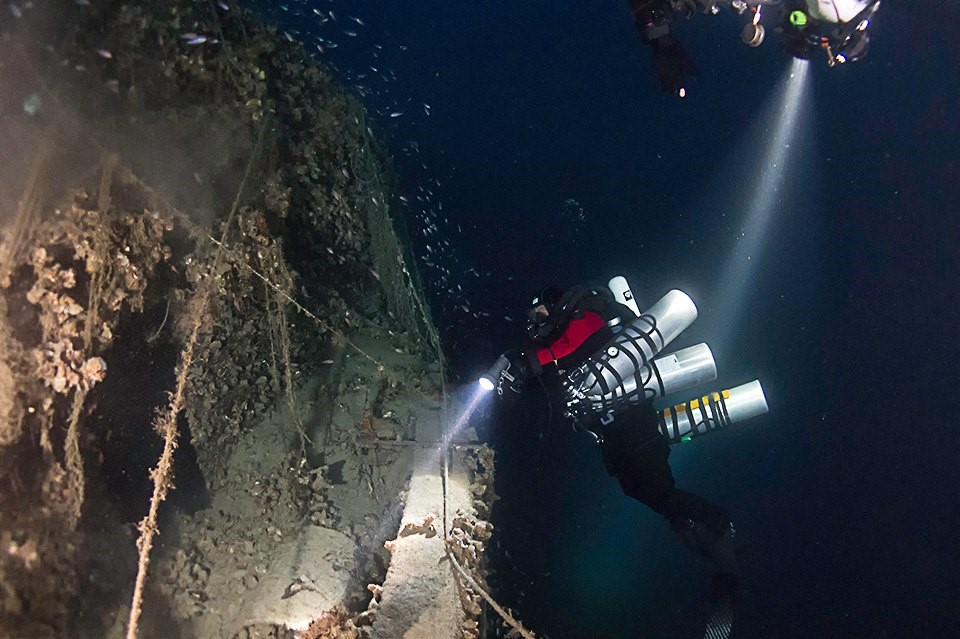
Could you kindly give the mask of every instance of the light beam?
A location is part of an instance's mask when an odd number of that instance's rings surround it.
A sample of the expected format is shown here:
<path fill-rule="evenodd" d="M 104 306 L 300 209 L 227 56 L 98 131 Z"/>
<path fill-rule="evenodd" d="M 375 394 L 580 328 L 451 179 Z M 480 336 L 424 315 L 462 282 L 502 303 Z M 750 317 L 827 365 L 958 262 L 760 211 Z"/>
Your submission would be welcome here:
<path fill-rule="evenodd" d="M 772 102 L 755 121 L 749 137 L 765 141 L 765 147 L 757 163 L 750 171 L 748 184 L 742 189 L 747 205 L 737 239 L 724 270 L 712 305 L 711 314 L 714 319 L 711 343 L 718 352 L 729 352 L 734 333 L 741 326 L 742 316 L 756 279 L 754 275 L 766 244 L 765 239 L 777 211 L 784 207 L 784 195 L 797 154 L 796 146 L 808 127 L 802 116 L 810 110 L 809 65 L 807 61 L 794 59 L 780 84 Z"/>

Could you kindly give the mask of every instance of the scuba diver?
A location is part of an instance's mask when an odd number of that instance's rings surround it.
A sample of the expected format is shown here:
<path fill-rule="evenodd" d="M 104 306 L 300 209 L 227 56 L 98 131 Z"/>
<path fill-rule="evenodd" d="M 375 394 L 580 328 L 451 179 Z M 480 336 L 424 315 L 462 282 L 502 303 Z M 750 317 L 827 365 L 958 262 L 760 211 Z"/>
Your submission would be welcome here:
<path fill-rule="evenodd" d="M 833 67 L 839 64 L 859 61 L 866 57 L 869 49 L 869 37 L 868 28 L 880 5 L 880 0 L 806 0 L 802 2 L 785 3 L 776 31 L 781 34 L 785 51 L 797 59 L 811 59 L 818 49 L 826 53 L 828 66 Z"/>
<path fill-rule="evenodd" d="M 818 49 L 826 53 L 829 67 L 865 58 L 869 44 L 868 28 L 881 0 L 628 0 L 635 25 L 640 33 L 642 42 L 652 48 L 655 71 L 663 91 L 685 97 L 690 76 L 697 74 L 697 67 L 678 39 L 674 24 L 677 17 L 689 19 L 696 13 L 717 14 L 721 5 L 729 7 L 739 15 L 750 18 L 741 31 L 741 41 L 752 48 L 759 47 L 765 39 L 765 28 L 761 20 L 769 13 L 773 14 L 774 30 L 782 36 L 785 51 L 795 58 L 810 59 Z"/>
<path fill-rule="evenodd" d="M 625 494 L 643 503 L 666 519 L 683 543 L 713 566 L 710 616 L 707 637 L 725 639 L 729 634 L 739 587 L 737 560 L 734 553 L 734 529 L 728 511 L 700 496 L 677 488 L 668 460 L 671 443 L 689 440 L 666 436 L 670 427 L 653 405 L 653 396 L 642 388 L 627 392 L 613 389 L 613 384 L 602 382 L 603 390 L 618 393 L 621 400 L 629 395 L 634 399 L 613 409 L 579 411 L 573 406 L 586 406 L 585 401 L 567 401 L 567 417 L 572 418 L 577 428 L 590 434 L 599 445 L 602 461 L 608 474 L 616 478 Z M 565 389 L 567 396 L 588 397 L 579 390 L 590 386 L 570 382 L 581 378 L 584 371 L 600 374 L 600 369 L 614 370 L 616 362 L 597 360 L 598 353 L 615 357 L 611 344 L 620 339 L 618 353 L 627 354 L 631 337 L 641 346 L 651 345 L 641 356 L 635 351 L 628 357 L 635 363 L 653 356 L 670 340 L 668 313 L 657 313 L 663 302 L 641 315 L 631 295 L 621 297 L 605 287 L 574 287 L 567 290 L 547 286 L 532 302 L 528 311 L 527 344 L 524 349 L 503 353 L 485 377 L 501 398 L 516 398 L 535 380 Z M 737 416 L 736 398 L 729 399 L 734 391 L 724 391 L 729 406 L 716 404 L 701 424 L 714 418 L 728 423 L 766 412 L 765 400 L 760 410 Z M 671 386 L 666 365 L 654 369 L 661 395 L 716 377 L 716 369 L 711 367 L 713 377 L 698 372 L 696 381 Z M 640 324 L 653 326 L 645 337 L 633 329 Z M 690 351 L 701 346 L 709 358 L 709 367 L 715 366 L 705 343 L 685 350 Z M 693 316 L 673 334 L 679 334 L 697 314 L 691 301 Z M 673 290 L 664 300 L 675 294 L 689 301 L 685 294 Z M 703 397 L 699 409 L 707 408 L 708 398 Z M 621 383 L 625 375 L 614 375 Z"/>

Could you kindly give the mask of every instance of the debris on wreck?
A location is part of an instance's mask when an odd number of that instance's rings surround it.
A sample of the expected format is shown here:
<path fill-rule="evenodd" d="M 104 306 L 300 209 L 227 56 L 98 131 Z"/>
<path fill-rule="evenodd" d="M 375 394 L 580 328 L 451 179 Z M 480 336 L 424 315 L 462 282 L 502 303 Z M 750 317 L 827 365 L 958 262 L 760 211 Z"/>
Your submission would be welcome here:
<path fill-rule="evenodd" d="M 232 3 L 81 3 L 62 0 L 32 7 L 0 30 L 0 143 L 5 151 L 0 181 L 0 505 L 0 634 L 11 637 L 256 636 L 359 637 L 355 620 L 376 597 L 367 584 L 383 580 L 390 558 L 384 544 L 398 529 L 418 418 L 437 415 L 433 395 L 443 387 L 443 353 L 390 215 L 393 182 L 387 157 L 359 103 L 301 49 Z M 486 525 L 472 509 L 451 530 L 465 566 L 478 572 Z M 319 563 L 298 566 L 294 593 L 290 573 L 306 543 Z M 488 515 L 492 487 L 474 495 Z M 471 611 L 478 605 L 473 594 L 462 601 Z"/>

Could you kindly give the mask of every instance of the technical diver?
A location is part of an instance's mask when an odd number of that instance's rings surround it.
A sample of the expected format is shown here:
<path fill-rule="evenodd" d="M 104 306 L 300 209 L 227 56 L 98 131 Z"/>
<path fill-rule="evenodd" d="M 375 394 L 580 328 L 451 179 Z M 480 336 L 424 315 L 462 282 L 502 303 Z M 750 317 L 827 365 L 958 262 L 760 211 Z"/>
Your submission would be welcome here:
<path fill-rule="evenodd" d="M 751 47 L 759 47 L 765 39 L 764 21 L 776 23 L 775 31 L 782 36 L 784 49 L 791 56 L 802 59 L 810 59 L 818 49 L 826 53 L 828 66 L 864 59 L 869 47 L 868 28 L 881 0 L 628 0 L 634 22 L 643 43 L 651 47 L 656 74 L 663 91 L 685 97 L 690 76 L 697 75 L 697 67 L 678 39 L 675 26 L 676 17 L 690 19 L 695 13 L 716 14 L 725 6 L 748 19 L 741 32 L 741 42 Z M 767 20 L 767 14 L 774 14 Z"/>
<path fill-rule="evenodd" d="M 868 27 L 880 6 L 880 0 L 795 0 L 789 3 L 784 3 L 777 30 L 781 34 L 785 51 L 796 59 L 811 59 L 819 49 L 826 53 L 828 66 L 863 60 L 868 53 L 870 41 Z"/>
<path fill-rule="evenodd" d="M 712 610 L 708 628 L 725 627 L 727 632 L 712 631 L 708 636 L 725 637 L 729 632 L 738 590 L 738 569 L 734 549 L 734 529 L 728 511 L 700 496 L 677 488 L 669 463 L 670 443 L 659 429 L 659 415 L 650 398 L 603 416 L 598 414 L 577 420 L 578 427 L 591 432 L 599 444 L 603 464 L 610 475 L 617 479 L 625 494 L 643 503 L 666 519 L 685 545 L 713 565 Z M 532 302 L 528 311 L 527 344 L 524 349 L 505 353 L 499 361 L 505 361 L 495 381 L 498 397 L 518 397 L 530 383 L 538 379 L 555 388 L 560 385 L 565 374 L 580 367 L 614 336 L 614 327 L 637 319 L 637 313 L 617 301 L 607 287 L 574 287 L 565 291 L 547 286 Z"/>

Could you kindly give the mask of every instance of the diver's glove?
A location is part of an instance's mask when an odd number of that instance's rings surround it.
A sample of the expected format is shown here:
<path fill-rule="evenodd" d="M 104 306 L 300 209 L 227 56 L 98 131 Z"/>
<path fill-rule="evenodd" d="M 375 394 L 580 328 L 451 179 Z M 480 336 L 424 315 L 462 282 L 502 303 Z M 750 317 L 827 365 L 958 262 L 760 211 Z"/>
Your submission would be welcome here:
<path fill-rule="evenodd" d="M 522 353 L 514 351 L 505 353 L 501 356 L 506 361 L 500 368 L 496 383 L 496 391 L 499 398 L 506 399 L 515 399 L 521 395 L 529 373 L 526 359 Z"/>
<path fill-rule="evenodd" d="M 835 59 L 837 63 L 854 62 L 864 59 L 869 51 L 869 36 L 866 30 L 856 30 L 839 46 L 835 52 Z"/>
<path fill-rule="evenodd" d="M 781 39 L 782 46 L 785 52 L 791 57 L 802 60 L 808 60 L 812 58 L 816 51 L 816 46 L 806 39 L 803 33 L 795 28 L 790 29 L 792 30 L 784 29 Z"/>

